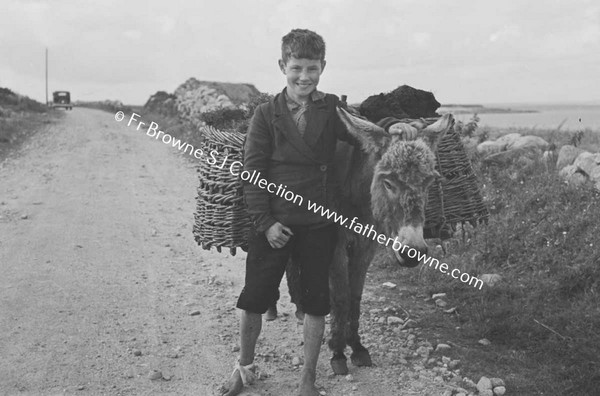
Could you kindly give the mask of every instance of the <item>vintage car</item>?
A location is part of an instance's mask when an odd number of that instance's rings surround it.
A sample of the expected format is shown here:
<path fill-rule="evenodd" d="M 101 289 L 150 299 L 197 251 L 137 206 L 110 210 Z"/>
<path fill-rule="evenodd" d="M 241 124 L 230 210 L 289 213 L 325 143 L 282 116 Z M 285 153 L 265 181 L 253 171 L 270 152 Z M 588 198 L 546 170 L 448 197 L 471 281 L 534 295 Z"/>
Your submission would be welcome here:
<path fill-rule="evenodd" d="M 66 91 L 56 91 L 54 92 L 53 93 L 53 98 L 52 107 L 63 107 L 67 110 L 72 110 L 72 106 L 70 98 L 70 92 Z"/>

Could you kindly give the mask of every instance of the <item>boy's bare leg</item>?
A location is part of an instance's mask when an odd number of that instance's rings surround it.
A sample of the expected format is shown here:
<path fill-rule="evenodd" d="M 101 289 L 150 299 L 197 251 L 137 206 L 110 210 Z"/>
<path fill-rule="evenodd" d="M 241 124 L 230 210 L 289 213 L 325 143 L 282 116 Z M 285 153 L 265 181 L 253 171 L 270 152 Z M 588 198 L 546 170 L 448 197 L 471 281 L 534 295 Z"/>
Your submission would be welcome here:
<path fill-rule="evenodd" d="M 315 386 L 316 374 L 316 368 L 322 342 L 325 325 L 325 317 L 305 314 L 304 319 L 303 333 L 304 339 L 304 362 L 300 386 L 300 396 L 319 396 L 320 394 Z"/>
<path fill-rule="evenodd" d="M 255 346 L 262 327 L 262 315 L 253 313 L 246 311 L 242 311 L 240 323 L 240 365 L 245 366 L 250 364 L 254 361 Z M 242 391 L 243 385 L 243 381 L 238 371 L 236 371 L 221 391 L 221 395 L 230 396 L 238 395 Z"/>

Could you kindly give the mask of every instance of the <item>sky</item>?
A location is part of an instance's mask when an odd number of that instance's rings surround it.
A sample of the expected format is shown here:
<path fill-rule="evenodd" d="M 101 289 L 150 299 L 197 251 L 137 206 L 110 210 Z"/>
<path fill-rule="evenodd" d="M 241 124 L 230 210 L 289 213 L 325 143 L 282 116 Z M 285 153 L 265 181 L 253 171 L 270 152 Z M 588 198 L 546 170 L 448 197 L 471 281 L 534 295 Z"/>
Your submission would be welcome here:
<path fill-rule="evenodd" d="M 49 54 L 49 91 L 70 90 L 73 100 L 120 100 L 126 104 L 143 104 L 157 90 L 172 92 L 190 77 L 204 80 L 253 84 L 262 92 L 277 93 L 285 86 L 285 79 L 278 67 L 281 37 L 295 27 L 317 31 L 325 39 L 327 64 L 318 87 L 323 91 L 347 96 L 350 103 L 360 102 L 370 95 L 390 91 L 403 84 L 433 92 L 440 103 L 554 103 L 585 102 L 600 104 L 600 2 L 596 0 L 460 0 L 452 1 L 412 0 L 271 0 L 253 1 L 215 0 L 177 1 L 0 0 L 0 85 L 40 101 L 45 101 L 45 49 Z"/>

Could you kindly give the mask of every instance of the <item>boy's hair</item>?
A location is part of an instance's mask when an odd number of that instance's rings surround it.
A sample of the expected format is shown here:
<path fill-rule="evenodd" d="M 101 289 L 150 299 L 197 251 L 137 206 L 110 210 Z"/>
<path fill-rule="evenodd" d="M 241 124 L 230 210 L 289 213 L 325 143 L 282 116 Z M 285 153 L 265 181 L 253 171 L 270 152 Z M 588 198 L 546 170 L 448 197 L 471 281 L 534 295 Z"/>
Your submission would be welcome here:
<path fill-rule="evenodd" d="M 282 52 L 282 59 L 285 64 L 292 57 L 324 61 L 325 57 L 325 43 L 322 37 L 318 34 L 312 31 L 305 29 L 294 29 L 282 38 L 282 44 L 281 48 Z"/>

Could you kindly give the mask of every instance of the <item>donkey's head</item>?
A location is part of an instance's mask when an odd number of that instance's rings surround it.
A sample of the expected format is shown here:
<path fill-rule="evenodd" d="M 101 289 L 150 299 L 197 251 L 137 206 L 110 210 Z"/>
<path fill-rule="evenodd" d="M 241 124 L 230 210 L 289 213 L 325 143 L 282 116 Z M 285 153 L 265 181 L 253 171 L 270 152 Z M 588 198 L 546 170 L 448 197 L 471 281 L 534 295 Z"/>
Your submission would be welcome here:
<path fill-rule="evenodd" d="M 452 115 L 445 115 L 435 123 L 420 131 L 416 140 L 406 141 L 397 135 L 391 135 L 375 124 L 354 116 L 342 109 L 338 109 L 338 114 L 361 149 L 375 164 L 370 190 L 371 198 L 371 208 L 377 231 L 392 239 L 397 238 L 404 248 L 399 248 L 399 244 L 393 245 L 393 252 L 400 265 L 411 267 L 419 264 L 418 257 L 427 252 L 427 246 L 423 236 L 423 226 L 425 222 L 424 208 L 427 201 L 427 189 L 439 175 L 435 168 L 435 151 L 438 143 L 453 123 Z"/>

